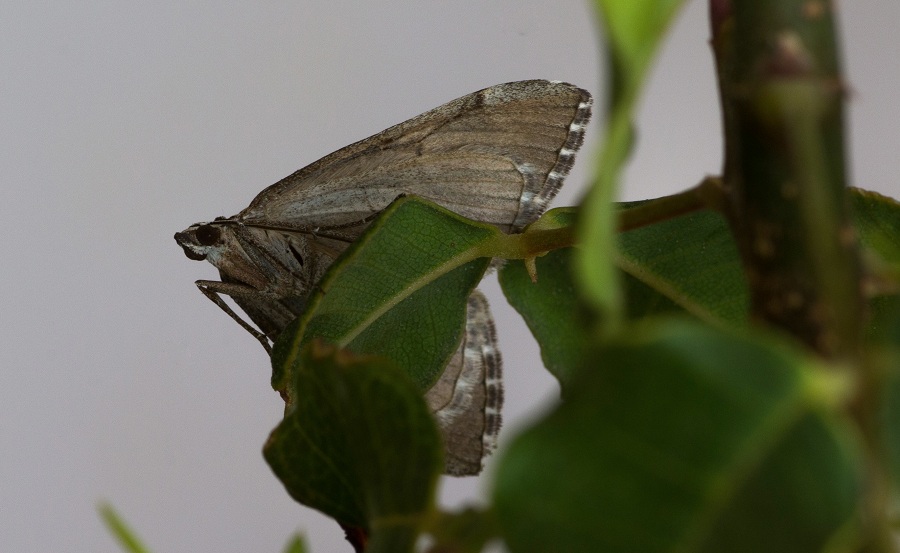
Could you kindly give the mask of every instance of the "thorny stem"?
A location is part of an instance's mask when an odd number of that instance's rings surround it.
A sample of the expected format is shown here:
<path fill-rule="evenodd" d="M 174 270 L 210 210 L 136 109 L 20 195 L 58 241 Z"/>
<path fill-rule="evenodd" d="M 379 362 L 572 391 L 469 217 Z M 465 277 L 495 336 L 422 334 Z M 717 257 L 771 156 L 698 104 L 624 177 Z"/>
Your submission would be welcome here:
<path fill-rule="evenodd" d="M 675 194 L 654 199 L 631 208 L 619 211 L 618 232 L 623 232 L 631 230 L 689 213 L 705 209 L 715 209 L 720 211 L 723 200 L 720 178 L 715 177 L 707 177 L 695 187 Z"/>
<path fill-rule="evenodd" d="M 865 325 L 859 250 L 847 203 L 843 104 L 845 87 L 840 69 L 832 0 L 710 0 L 710 17 L 722 108 L 725 143 L 723 181 L 727 202 L 726 213 L 747 273 L 753 317 L 794 336 L 818 355 L 855 369 L 860 389 L 852 412 L 867 442 L 867 493 L 864 499 L 865 551 L 880 552 L 893 551 L 886 519 L 886 481 L 879 453 L 881 436 L 878 421 L 882 376 L 861 354 L 861 331 Z"/>
<path fill-rule="evenodd" d="M 827 0 L 716 0 L 711 3 L 713 35 L 723 113 L 725 144 L 723 181 L 727 202 L 725 213 L 731 224 L 750 284 L 752 316 L 787 331 L 825 358 L 849 360 L 858 359 L 862 310 L 858 245 L 848 214 L 843 131 L 843 95 L 831 5 Z"/>
<path fill-rule="evenodd" d="M 564 215 L 540 219 L 522 233 L 510 235 L 500 235 L 483 245 L 475 256 L 489 256 L 507 259 L 523 259 L 527 261 L 553 250 L 575 246 L 578 238 L 573 224 L 576 213 L 572 208 L 557 208 L 556 212 L 564 213 Z M 724 200 L 721 181 L 718 177 L 707 177 L 696 186 L 681 192 L 647 201 L 636 206 L 618 210 L 618 231 L 623 232 L 647 226 L 662 221 L 672 219 L 685 214 L 706 209 L 721 211 Z M 564 218 L 569 217 L 568 221 L 560 222 L 556 218 Z"/>

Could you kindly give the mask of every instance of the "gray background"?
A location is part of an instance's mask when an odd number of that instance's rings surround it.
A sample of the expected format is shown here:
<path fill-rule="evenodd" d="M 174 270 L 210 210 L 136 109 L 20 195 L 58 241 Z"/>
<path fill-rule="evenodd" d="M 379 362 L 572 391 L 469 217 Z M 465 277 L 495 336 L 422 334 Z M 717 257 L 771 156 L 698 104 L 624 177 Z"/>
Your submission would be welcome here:
<path fill-rule="evenodd" d="M 279 551 L 291 532 L 304 530 L 315 552 L 348 550 L 336 525 L 291 501 L 261 458 L 260 447 L 281 414 L 281 400 L 269 389 L 267 359 L 257 343 L 197 292 L 192 281 L 216 276 L 211 265 L 187 261 L 171 235 L 196 221 L 236 213 L 264 186 L 340 147 L 466 93 L 495 83 L 536 77 L 567 80 L 594 91 L 603 106 L 596 33 L 589 6 L 580 0 L 431 2 L 158 2 L 146 4 L 93 1 L 75 3 L 9 2 L 0 7 L 0 147 L 2 246 L 2 345 L 0 357 L 0 545 L 4 551 L 119 551 L 94 512 L 98 500 L 109 499 L 157 552 Z M 654 72 L 640 113 L 638 146 L 622 194 L 630 200 L 678 191 L 720 168 L 719 124 L 703 2 L 693 1 L 681 15 Z M 842 2 L 847 71 L 853 91 L 851 113 L 852 183 L 900 196 L 900 112 L 894 91 L 900 79 L 900 4 L 894 0 Z M 502 444 L 555 397 L 555 383 L 543 371 L 527 329 L 506 305 L 492 275 L 485 285 L 496 314 L 505 361 L 508 398 Z M 479 500 L 491 479 L 490 466 L 484 478 L 442 481 L 441 500 L 452 505 Z M 574 204 L 592 167 L 584 154 L 555 205 Z M 593 151 L 601 117 L 595 117 L 585 152 Z"/>

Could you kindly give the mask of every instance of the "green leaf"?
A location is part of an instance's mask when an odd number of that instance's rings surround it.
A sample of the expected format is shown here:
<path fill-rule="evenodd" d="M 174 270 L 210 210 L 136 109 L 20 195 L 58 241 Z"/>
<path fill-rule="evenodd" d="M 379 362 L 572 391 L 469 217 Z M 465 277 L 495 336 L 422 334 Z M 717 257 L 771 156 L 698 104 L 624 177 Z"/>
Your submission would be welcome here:
<path fill-rule="evenodd" d="M 578 301 L 572 276 L 573 249 L 567 248 L 553 251 L 536 260 L 538 282 L 532 282 L 523 262 L 517 260 L 504 264 L 499 273 L 499 281 L 508 301 L 522 316 L 541 348 L 541 354 L 544 366 L 559 380 L 564 397 L 571 379 L 582 366 L 590 341 L 589 316 Z M 623 273 L 623 283 L 625 288 L 629 318 L 637 318 L 659 313 L 685 313 L 684 309 L 665 296 L 627 273 Z"/>
<path fill-rule="evenodd" d="M 595 156 L 596 174 L 593 184 L 582 205 L 579 233 L 583 247 L 579 255 L 576 277 L 589 304 L 600 312 L 607 327 L 614 329 L 621 314 L 622 300 L 615 270 L 612 263 L 615 258 L 615 217 L 613 204 L 617 194 L 619 175 L 634 141 L 632 127 L 638 98 L 651 61 L 665 32 L 682 0 L 596 0 L 607 43 L 607 80 L 610 84 L 610 95 L 604 142 L 599 155 Z"/>
<path fill-rule="evenodd" d="M 877 254 L 882 262 L 893 266 L 895 273 L 900 272 L 900 204 L 895 200 L 875 192 L 852 188 L 850 196 L 855 216 L 855 220 L 861 243 L 871 251 Z"/>
<path fill-rule="evenodd" d="M 739 256 L 724 218 L 714 211 L 700 211 L 619 234 L 619 264 L 622 270 L 647 286 L 647 289 L 631 288 L 635 296 L 628 301 L 650 303 L 656 294 L 660 294 L 692 315 L 706 322 L 742 327 L 746 324 L 749 303 L 746 283 Z M 660 309 L 671 311 L 671 305 L 660 301 Z"/>
<path fill-rule="evenodd" d="M 124 550 L 130 553 L 148 553 L 149 550 L 145 547 L 137 537 L 133 530 L 124 522 L 111 505 L 104 503 L 97 508 L 109 531 L 113 534 Z"/>
<path fill-rule="evenodd" d="M 713 211 L 699 211 L 620 233 L 617 263 L 624 290 L 626 315 L 632 320 L 659 314 L 689 314 L 698 319 L 719 326 L 742 329 L 747 327 L 749 297 L 740 259 L 727 224 L 721 215 Z M 543 363 L 566 389 L 571 376 L 580 366 L 585 344 L 588 339 L 589 319 L 575 296 L 573 249 L 556 250 L 536 260 L 538 280 L 532 284 L 523 262 L 510 261 L 499 271 L 500 283 L 509 301 L 523 317 L 540 345 Z M 862 242 L 882 261 L 900 266 L 900 204 L 874 193 L 853 189 L 851 194 Z M 549 211 L 538 223 L 549 229 L 574 224 L 575 217 L 570 207 Z M 616 204 L 619 211 L 647 204 L 651 201 Z"/>
<path fill-rule="evenodd" d="M 669 314 L 688 315 L 687 311 L 671 299 L 635 277 L 622 271 L 622 282 L 627 304 L 627 312 L 629 320 L 641 319 L 653 315 Z"/>
<path fill-rule="evenodd" d="M 700 320 L 715 324 L 741 328 L 746 325 L 749 307 L 747 287 L 740 259 L 727 224 L 722 216 L 712 211 L 700 211 L 620 233 L 618 265 L 625 273 L 647 286 L 629 287 L 628 306 L 630 316 L 672 311 L 672 305 L 663 299 L 669 300 Z M 881 260 L 900 269 L 900 204 L 891 199 L 869 191 L 852 189 L 849 194 L 862 244 Z M 638 308 L 640 303 L 647 305 L 646 312 Z M 626 209 L 629 204 L 620 204 Z"/>
<path fill-rule="evenodd" d="M 688 313 L 704 321 L 739 327 L 745 326 L 747 313 L 747 292 L 739 258 L 724 220 L 716 212 L 706 211 L 671 219 L 619 234 L 620 252 L 618 262 L 624 287 L 628 317 L 633 319 L 655 314 Z M 561 249 L 536 259 L 538 282 L 532 283 L 523 262 L 511 261 L 500 270 L 499 279 L 508 301 L 523 317 L 540 345 L 543 364 L 560 381 L 564 392 L 572 375 L 581 365 L 589 338 L 589 318 L 577 296 L 573 277 L 574 249 Z"/>
<path fill-rule="evenodd" d="M 394 202 L 371 225 L 364 235 L 334 263 L 311 296 L 308 309 L 278 340 L 273 355 L 273 388 L 283 390 L 289 378 L 290 367 L 304 345 L 316 337 L 358 353 L 376 353 L 388 357 L 405 369 L 422 390 L 427 390 L 436 380 L 459 344 L 464 327 L 467 298 L 489 265 L 490 257 L 482 257 L 481 247 L 503 233 L 493 227 L 471 221 L 440 207 L 412 197 L 405 197 Z"/>
<path fill-rule="evenodd" d="M 291 496 L 301 503 L 331 516 L 343 525 L 360 528 L 371 534 L 367 551 L 410 551 L 424 518 L 430 512 L 435 485 L 442 466 L 440 438 L 431 415 L 419 391 L 402 370 L 383 358 L 361 357 L 314 342 L 303 350 L 293 376 L 292 388 L 298 391 L 283 420 L 271 434 L 264 448 L 264 456 Z"/>
<path fill-rule="evenodd" d="M 705 321 L 742 327 L 746 322 L 747 308 L 746 286 L 738 257 L 723 219 L 717 213 L 708 211 L 683 216 L 619 234 L 621 254 L 618 261 L 625 292 L 627 315 L 633 319 L 655 314 L 687 312 Z M 589 317 L 578 300 L 573 279 L 573 248 L 554 251 L 536 260 L 538 282 L 532 283 L 522 261 L 511 261 L 500 270 L 499 279 L 508 301 L 523 317 L 540 345 L 543 364 L 560 381 L 564 394 L 571 377 L 582 364 L 589 339 Z"/>
<path fill-rule="evenodd" d="M 596 366 L 581 372 L 570 388 L 572 393 L 555 411 L 516 439 L 500 461 L 494 493 L 496 514 L 511 552 L 567 551 L 692 552 L 793 551 L 843 551 L 844 540 L 852 540 L 861 478 L 855 432 L 836 411 L 849 392 L 850 384 L 785 346 L 766 339 L 740 337 L 683 320 L 634 326 L 591 356 Z"/>
<path fill-rule="evenodd" d="M 564 394 L 571 378 L 581 365 L 589 342 L 586 327 L 587 315 L 583 310 L 575 290 L 571 272 L 573 249 L 568 248 L 554 251 L 536 260 L 538 282 L 532 282 L 522 261 L 510 261 L 499 271 L 499 282 L 509 303 L 521 314 L 541 347 L 541 356 L 545 367 L 560 381 Z"/>
<path fill-rule="evenodd" d="M 879 397 L 866 399 L 879 405 L 879 417 L 877 422 L 881 443 L 881 463 L 888 477 L 891 494 L 890 510 L 894 517 L 900 510 L 900 295 L 891 294 L 872 297 L 868 303 L 870 314 L 866 332 L 866 362 L 873 365 L 872 371 L 880 381 L 873 392 L 879 393 Z M 895 280 L 900 273 L 900 204 L 891 198 L 869 191 L 854 189 L 851 195 L 860 241 L 866 249 L 870 259 L 874 256 L 880 263 L 892 268 L 892 276 Z M 893 285 L 896 290 L 896 280 Z"/>

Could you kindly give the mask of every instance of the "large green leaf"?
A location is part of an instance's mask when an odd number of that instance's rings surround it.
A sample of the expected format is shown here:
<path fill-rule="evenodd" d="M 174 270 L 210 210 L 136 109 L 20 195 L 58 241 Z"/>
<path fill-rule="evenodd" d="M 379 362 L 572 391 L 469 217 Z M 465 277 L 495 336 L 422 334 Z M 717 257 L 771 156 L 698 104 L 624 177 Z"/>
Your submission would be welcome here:
<path fill-rule="evenodd" d="M 714 211 L 699 211 L 620 233 L 617 261 L 625 294 L 625 308 L 629 319 L 638 319 L 649 315 L 686 313 L 711 324 L 739 329 L 746 327 L 749 301 L 746 283 L 739 256 L 724 218 Z M 573 249 L 558 250 L 536 260 L 537 282 L 532 282 L 522 261 L 510 261 L 500 271 L 500 282 L 509 301 L 523 317 L 540 345 L 544 365 L 561 381 L 564 391 L 570 377 L 580 365 L 589 327 L 582 306 L 575 296 Z M 873 256 L 885 263 L 900 268 L 900 206 L 892 199 L 873 193 L 855 189 L 850 194 L 862 243 Z M 553 216 L 545 225 L 555 227 L 574 223 L 574 217 L 570 210 L 559 209 L 548 212 L 541 222 Z M 620 212 L 649 202 L 633 202 L 617 205 Z"/>
<path fill-rule="evenodd" d="M 302 351 L 292 376 L 291 388 L 296 392 L 283 420 L 271 434 L 264 448 L 264 456 L 291 496 L 301 503 L 321 511 L 347 526 L 361 528 L 372 535 L 367 551 L 409 552 L 431 507 L 435 485 L 442 466 L 440 436 L 420 391 L 401 369 L 382 358 L 362 357 L 313 342 Z"/>
<path fill-rule="evenodd" d="M 882 463 L 889 480 L 891 491 L 891 512 L 894 518 L 900 511 L 900 295 L 894 294 L 875 296 L 869 302 L 870 320 L 866 330 L 866 360 L 870 365 L 869 370 L 881 382 L 870 392 L 879 396 L 864 398 L 868 402 L 879 402 L 878 428 L 881 434 Z M 858 232 L 870 260 L 874 258 L 875 264 L 890 268 L 889 275 L 880 275 L 888 280 L 886 289 L 896 292 L 898 283 L 889 281 L 900 276 L 900 205 L 893 199 L 874 192 L 856 189 L 851 196 Z"/>
<path fill-rule="evenodd" d="M 273 354 L 273 387 L 284 390 L 291 366 L 304 345 L 317 337 L 358 353 L 375 353 L 387 356 L 406 369 L 422 390 L 429 389 L 459 344 L 464 326 L 467 297 L 482 277 L 491 259 L 482 256 L 480 247 L 502 233 L 494 227 L 470 221 L 445 209 L 412 197 L 405 197 L 396 201 L 381 214 L 362 237 L 335 262 L 318 285 L 305 314 L 282 334 Z"/>
<path fill-rule="evenodd" d="M 537 282 L 532 282 L 524 263 L 517 260 L 506 263 L 499 273 L 499 281 L 508 301 L 522 316 L 541 347 L 541 354 L 544 365 L 559 381 L 564 395 L 573 376 L 583 365 L 590 338 L 589 315 L 578 301 L 572 276 L 574 249 L 567 248 L 554 251 L 536 260 Z M 626 307 L 629 318 L 634 319 L 654 314 L 669 313 L 686 313 L 683 308 L 666 296 L 627 273 L 622 274 L 627 303 Z"/>
<path fill-rule="evenodd" d="M 723 219 L 715 212 L 706 211 L 691 214 L 621 233 L 618 263 L 625 293 L 627 315 L 631 320 L 655 314 L 687 312 L 705 321 L 739 327 L 745 325 L 747 310 L 747 293 L 739 258 Z M 588 315 L 578 300 L 573 277 L 574 250 L 570 248 L 552 252 L 536 260 L 537 282 L 532 282 L 522 261 L 511 261 L 500 270 L 499 279 L 507 299 L 523 317 L 540 345 L 544 365 L 560 381 L 564 392 L 571 377 L 581 365 L 589 335 Z"/>
<path fill-rule="evenodd" d="M 785 346 L 765 339 L 741 337 L 682 320 L 636 326 L 594 353 L 592 369 L 580 372 L 567 398 L 554 412 L 517 438 L 500 461 L 494 495 L 496 511 L 507 543 L 513 552 L 580 551 L 678 552 L 805 551 L 841 551 L 842 538 L 852 540 L 860 483 L 855 434 L 835 409 L 848 393 L 849 383 Z"/>

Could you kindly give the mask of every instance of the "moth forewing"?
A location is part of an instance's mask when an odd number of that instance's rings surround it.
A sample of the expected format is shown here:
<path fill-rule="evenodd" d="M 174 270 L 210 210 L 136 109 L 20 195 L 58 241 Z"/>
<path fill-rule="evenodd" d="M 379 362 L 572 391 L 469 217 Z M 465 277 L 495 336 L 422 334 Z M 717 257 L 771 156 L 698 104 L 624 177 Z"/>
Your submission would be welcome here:
<path fill-rule="evenodd" d="M 292 319 L 303 313 L 309 292 L 335 258 L 366 229 L 371 220 L 401 194 L 418 195 L 473 220 L 494 225 L 506 232 L 518 232 L 541 216 L 571 168 L 591 113 L 592 98 L 588 92 L 566 83 L 534 80 L 501 84 L 462 97 L 332 153 L 261 191 L 244 210 L 232 217 L 195 225 L 174 236 L 189 258 L 208 261 L 218 268 L 222 281 L 197 281 L 200 290 L 259 340 L 270 353 L 271 344 Z M 483 456 L 492 450 L 500 420 L 499 409 L 502 402 L 501 371 L 491 316 L 484 297 L 476 290 L 468 301 L 465 333 L 458 350 L 426 397 L 444 434 L 447 451 L 446 471 L 450 474 L 478 474 Z M 242 320 L 221 298 L 229 295 L 259 329 Z"/>
<path fill-rule="evenodd" d="M 518 231 L 536 219 L 555 195 L 573 163 L 575 153 L 581 145 L 593 102 L 589 93 L 570 84 L 537 80 L 502 84 L 467 95 L 337 151 L 300 170 L 262 191 L 237 217 L 248 224 L 260 223 L 288 228 L 327 229 L 356 222 L 382 210 L 401 193 L 418 195 L 474 220 L 496 225 L 505 231 Z"/>

